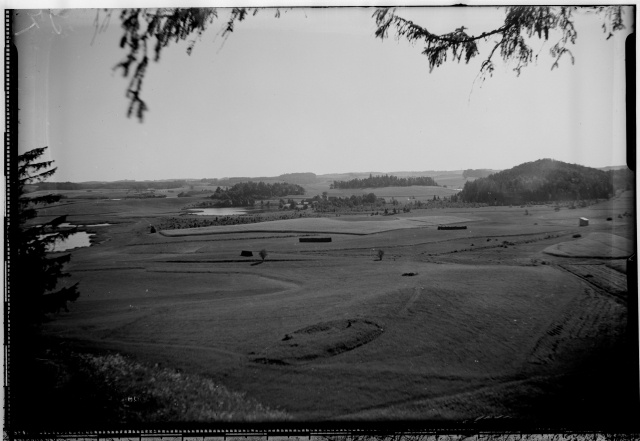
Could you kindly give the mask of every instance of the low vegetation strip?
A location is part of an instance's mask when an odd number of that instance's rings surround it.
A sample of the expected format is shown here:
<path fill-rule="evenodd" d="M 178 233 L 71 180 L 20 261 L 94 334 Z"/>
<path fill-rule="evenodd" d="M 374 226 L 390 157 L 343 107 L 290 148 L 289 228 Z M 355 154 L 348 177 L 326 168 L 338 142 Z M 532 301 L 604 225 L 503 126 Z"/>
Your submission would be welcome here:
<path fill-rule="evenodd" d="M 322 233 L 329 234 L 333 233 L 344 234 L 364 235 L 400 229 L 419 228 L 429 225 L 464 222 L 468 219 L 451 216 L 422 216 L 424 217 L 358 221 L 345 221 L 329 218 L 303 218 L 287 220 L 265 222 L 258 224 L 202 227 L 176 230 L 164 230 L 159 233 L 168 237 L 246 232 L 263 232 L 268 231 L 277 232 Z"/>
<path fill-rule="evenodd" d="M 277 212 L 252 215 L 245 215 L 235 216 L 231 215 L 225 216 L 208 216 L 199 218 L 187 217 L 178 218 L 174 217 L 161 218 L 156 226 L 158 230 L 197 228 L 209 226 L 218 226 L 259 223 L 268 221 L 292 219 L 303 217 L 320 217 L 321 215 L 305 211 L 301 212 L 296 211 L 288 212 L 277 211 Z M 187 216 L 192 213 L 186 213 Z"/>
<path fill-rule="evenodd" d="M 78 393 L 74 388 L 86 382 L 96 389 L 97 396 L 109 403 L 109 410 L 114 423 L 155 422 L 269 421 L 282 421 L 290 418 L 285 412 L 271 409 L 249 398 L 245 394 L 232 391 L 206 377 L 184 373 L 177 370 L 159 366 L 144 365 L 118 354 L 97 355 L 91 354 L 73 354 L 65 364 L 66 380 L 59 382 L 58 392 L 63 395 Z M 78 379 L 85 380 L 78 383 Z"/>

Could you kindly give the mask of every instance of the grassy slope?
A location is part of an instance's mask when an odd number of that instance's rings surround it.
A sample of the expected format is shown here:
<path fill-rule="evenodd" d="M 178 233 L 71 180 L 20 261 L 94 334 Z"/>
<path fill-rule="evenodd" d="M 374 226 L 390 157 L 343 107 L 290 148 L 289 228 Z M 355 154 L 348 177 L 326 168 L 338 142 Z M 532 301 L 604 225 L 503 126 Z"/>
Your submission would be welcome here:
<path fill-rule="evenodd" d="M 516 417 L 547 416 L 547 409 L 534 404 L 560 393 L 553 386 L 571 372 L 591 369 L 588 358 L 600 351 L 609 351 L 623 331 L 627 308 L 617 298 L 595 291 L 593 285 L 564 271 L 554 257 L 541 254 L 544 247 L 570 239 L 573 234 L 586 231 L 576 225 L 578 216 L 590 217 L 589 231 L 610 231 L 628 237 L 634 230 L 628 217 L 608 222 L 605 218 L 628 209 L 630 200 L 616 200 L 590 209 L 553 211 L 552 207 L 532 207 L 527 217 L 520 208 L 492 207 L 475 210 L 437 210 L 438 214 L 483 218 L 466 231 L 438 231 L 432 228 L 393 231 L 365 236 L 337 236 L 331 244 L 300 244 L 296 237 L 243 236 L 170 238 L 147 234 L 146 222 L 172 206 L 161 200 L 157 204 L 119 205 L 120 211 L 95 213 L 95 219 L 108 221 L 112 216 L 127 222 L 108 228 L 109 241 L 93 248 L 76 250 L 69 269 L 84 294 L 71 310 L 48 325 L 46 331 L 58 337 L 76 339 L 91 347 L 116 350 L 152 365 L 157 362 L 211 379 L 272 408 L 286 409 L 295 418 L 336 418 L 347 415 L 357 418 L 413 417 L 428 418 L 474 418 L 482 414 L 509 414 Z M 339 352 L 340 337 L 323 330 L 307 340 L 283 340 L 287 334 L 329 322 L 349 319 L 369 320 L 384 332 L 353 350 Z M 317 352 L 316 358 L 294 363 L 286 356 L 287 345 L 310 343 L 302 354 Z M 269 249 L 266 263 L 238 258 L 240 249 Z M 596 415 L 604 408 L 597 398 L 577 403 L 575 409 Z M 289 365 L 257 363 L 256 358 L 288 360 Z M 383 260 L 378 262 L 373 250 L 381 247 L 387 251 Z M 90 207 L 72 206 L 86 218 Z M 548 333 L 560 325 L 566 330 L 556 336 Z M 291 346 L 291 354 L 301 353 L 300 347 Z M 524 399 L 532 390 L 536 399 Z M 402 277 L 408 271 L 419 275 Z"/>

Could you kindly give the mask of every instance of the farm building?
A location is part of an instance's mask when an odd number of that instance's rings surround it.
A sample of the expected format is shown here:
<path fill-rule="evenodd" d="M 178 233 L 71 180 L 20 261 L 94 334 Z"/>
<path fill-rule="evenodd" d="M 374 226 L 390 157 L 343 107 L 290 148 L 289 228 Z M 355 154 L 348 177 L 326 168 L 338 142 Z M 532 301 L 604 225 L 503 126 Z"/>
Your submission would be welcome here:
<path fill-rule="evenodd" d="M 579 220 L 579 226 L 588 226 L 589 224 L 589 220 L 587 218 L 581 217 Z"/>

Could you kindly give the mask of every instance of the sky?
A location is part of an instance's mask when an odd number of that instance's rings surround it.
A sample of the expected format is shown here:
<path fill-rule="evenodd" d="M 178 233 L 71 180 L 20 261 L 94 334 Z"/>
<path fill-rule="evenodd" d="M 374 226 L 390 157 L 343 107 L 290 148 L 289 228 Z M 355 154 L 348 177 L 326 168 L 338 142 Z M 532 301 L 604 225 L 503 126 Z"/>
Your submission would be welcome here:
<path fill-rule="evenodd" d="M 226 40 L 219 33 L 229 10 L 221 7 L 219 17 L 187 56 L 185 42 L 168 47 L 158 63 L 150 64 L 142 93 L 149 108 L 142 123 L 126 116 L 128 102 L 124 96 L 129 80 L 113 69 L 126 55 L 119 45 L 122 33 L 116 9 L 106 30 L 94 36 L 97 9 L 20 10 L 14 20 L 14 35 L 19 54 L 19 151 L 45 146 L 58 169 L 52 181 L 136 180 L 275 176 L 295 172 L 329 173 L 452 170 L 475 168 L 503 169 L 544 157 L 594 167 L 625 164 L 624 39 L 633 28 L 631 9 L 626 10 L 625 29 L 607 41 L 601 29 L 602 17 L 592 13 L 576 13 L 577 43 L 572 49 L 575 65 L 566 56 L 553 71 L 549 50 L 559 35 L 550 35 L 550 41 L 532 40 L 538 59 L 516 76 L 513 63 L 505 63 L 497 56 L 495 74 L 483 82 L 477 78 L 481 61 L 487 56 L 492 40 L 480 45 L 480 56 L 467 63 L 447 63 L 431 72 L 421 46 L 390 38 L 383 41 L 375 38 L 374 8 L 291 8 L 276 18 L 273 10 L 264 9 L 242 21 Z M 470 35 L 499 27 L 505 9 L 493 7 L 443 8 L 398 8 L 397 13 L 436 33 L 446 33 L 464 25 Z"/>

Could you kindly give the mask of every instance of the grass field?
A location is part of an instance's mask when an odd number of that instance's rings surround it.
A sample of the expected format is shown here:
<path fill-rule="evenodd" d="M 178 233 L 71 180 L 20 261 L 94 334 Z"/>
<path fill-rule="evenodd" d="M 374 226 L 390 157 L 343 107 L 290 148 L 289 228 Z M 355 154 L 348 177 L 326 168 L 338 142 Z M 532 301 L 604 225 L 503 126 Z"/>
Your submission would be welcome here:
<path fill-rule="evenodd" d="M 305 184 L 304 186 L 306 193 L 304 197 L 312 197 L 316 195 L 322 195 L 326 190 L 328 197 L 349 197 L 352 195 L 359 195 L 373 193 L 377 196 L 389 199 L 393 197 L 402 203 L 410 202 L 409 198 L 422 201 L 432 200 L 434 196 L 443 197 L 458 193 L 453 187 L 431 186 L 388 187 L 380 188 L 350 189 L 330 189 L 328 184 Z"/>
<path fill-rule="evenodd" d="M 419 210 L 387 217 L 352 216 L 285 220 L 264 223 L 148 233 L 157 218 L 180 210 L 176 199 L 125 201 L 70 201 L 43 212 L 43 217 L 68 214 L 70 223 L 114 223 L 100 229 L 99 245 L 73 250 L 68 283 L 80 282 L 81 298 L 44 327 L 47 337 L 82 350 L 100 354 L 93 363 L 116 363 L 104 354 L 121 354 L 148 379 L 157 366 L 180 371 L 192 381 L 219 383 L 227 396 L 242 397 L 249 403 L 227 419 L 284 419 L 296 421 L 347 420 L 461 420 L 502 416 L 530 422 L 599 421 L 624 417 L 623 366 L 627 328 L 626 258 L 632 251 L 621 244 L 633 239 L 635 219 L 621 214 L 633 210 L 633 194 L 629 193 L 587 208 L 555 211 L 552 206 L 519 207 Z M 208 421 L 223 419 L 216 410 L 204 407 L 202 412 L 172 414 L 174 419 Z M 589 255 L 583 241 L 590 238 L 616 253 Z M 331 235 L 332 243 L 300 243 L 298 238 L 311 234 Z M 563 251 L 580 249 L 579 258 L 544 252 L 551 247 Z M 438 223 L 468 225 L 466 230 L 437 230 Z M 589 217 L 590 226 L 578 227 L 578 217 Z M 241 250 L 252 250 L 255 257 L 240 257 Z M 262 248 L 268 252 L 264 263 L 257 253 Z M 149 420 L 159 411 L 148 408 Z M 379 249 L 386 251 L 381 261 L 376 254 Z M 409 187 L 398 191 L 428 191 Z"/>

